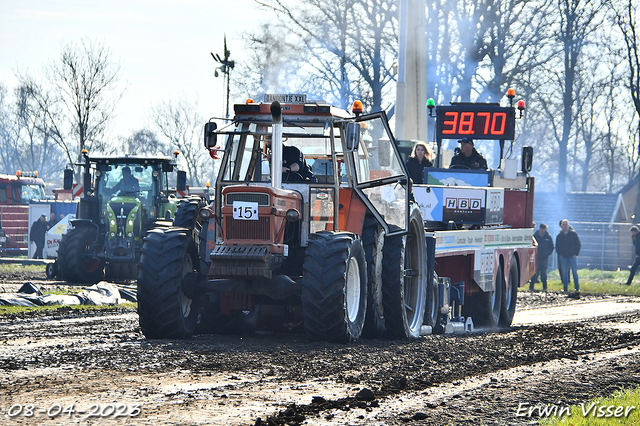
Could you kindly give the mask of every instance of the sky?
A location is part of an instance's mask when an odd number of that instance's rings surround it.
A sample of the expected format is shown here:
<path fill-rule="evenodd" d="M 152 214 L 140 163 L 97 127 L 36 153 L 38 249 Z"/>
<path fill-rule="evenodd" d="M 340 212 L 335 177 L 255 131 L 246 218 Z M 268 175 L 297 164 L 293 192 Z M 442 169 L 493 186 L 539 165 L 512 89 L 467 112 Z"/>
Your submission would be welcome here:
<path fill-rule="evenodd" d="M 37 78 L 43 77 L 45 66 L 59 59 L 62 46 L 72 42 L 78 46 L 83 38 L 100 43 L 110 51 L 112 59 L 121 63 L 120 84 L 125 92 L 117 107 L 112 135 L 129 136 L 149 123 L 149 110 L 160 102 L 183 98 L 197 104 L 199 112 L 206 121 L 211 116 L 219 117 L 224 114 L 225 107 L 222 75 L 215 79 L 214 72 L 217 65 L 210 52 L 222 55 L 225 33 L 232 60 L 244 59 L 242 34 L 258 26 L 265 15 L 258 10 L 253 0 L 110 0 L 106 1 L 86 0 L 0 0 L 0 82 L 11 91 L 17 85 L 16 72 L 27 72 Z"/>

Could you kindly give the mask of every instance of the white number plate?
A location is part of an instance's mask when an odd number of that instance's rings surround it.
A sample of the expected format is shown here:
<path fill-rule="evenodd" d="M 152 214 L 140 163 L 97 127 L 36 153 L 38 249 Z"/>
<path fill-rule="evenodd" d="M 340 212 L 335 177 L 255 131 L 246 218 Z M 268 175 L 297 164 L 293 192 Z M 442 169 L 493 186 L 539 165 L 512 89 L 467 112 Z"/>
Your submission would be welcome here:
<path fill-rule="evenodd" d="M 233 218 L 237 220 L 258 220 L 258 202 L 253 202 L 233 201 Z"/>

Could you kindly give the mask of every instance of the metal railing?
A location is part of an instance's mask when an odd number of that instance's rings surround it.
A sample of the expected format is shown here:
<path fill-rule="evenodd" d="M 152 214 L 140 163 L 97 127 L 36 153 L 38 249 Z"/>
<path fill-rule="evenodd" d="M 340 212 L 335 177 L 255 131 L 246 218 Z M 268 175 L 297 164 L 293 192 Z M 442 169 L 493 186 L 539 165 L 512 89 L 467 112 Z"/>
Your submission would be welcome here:
<path fill-rule="evenodd" d="M 581 251 L 577 259 L 579 268 L 607 270 L 627 270 L 635 259 L 635 252 L 629 229 L 633 224 L 627 223 L 574 222 L 569 222 L 577 233 L 581 241 Z M 553 239 L 555 244 L 557 236 L 561 230 L 559 223 L 547 223 L 549 232 Z M 557 269 L 557 253 L 554 251 L 549 260 L 549 269 Z"/>

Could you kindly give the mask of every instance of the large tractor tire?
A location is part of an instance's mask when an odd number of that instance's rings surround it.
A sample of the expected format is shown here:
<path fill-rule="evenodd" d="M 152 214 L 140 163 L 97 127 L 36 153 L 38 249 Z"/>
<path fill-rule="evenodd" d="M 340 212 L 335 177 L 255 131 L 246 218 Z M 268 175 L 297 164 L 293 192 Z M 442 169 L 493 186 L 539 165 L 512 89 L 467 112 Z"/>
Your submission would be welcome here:
<path fill-rule="evenodd" d="M 96 249 L 94 245 L 97 236 L 95 227 L 91 226 L 81 226 L 73 229 L 64 234 L 59 245 L 58 256 L 58 270 L 64 280 L 71 282 L 86 282 L 95 283 L 103 279 L 104 262 L 96 257 Z"/>
<path fill-rule="evenodd" d="M 502 262 L 499 262 L 498 271 L 496 271 L 495 291 L 480 292 L 465 298 L 465 304 L 463 307 L 463 314 L 465 317 L 470 316 L 473 320 L 475 326 L 481 328 L 496 328 L 499 322 L 502 305 L 504 289 L 505 287 Z"/>
<path fill-rule="evenodd" d="M 517 295 L 519 280 L 520 277 L 518 263 L 516 258 L 512 257 L 510 262 L 509 275 L 509 280 L 505 282 L 504 290 L 502 295 L 501 314 L 500 312 L 499 326 L 505 328 L 510 327 L 514 317 L 517 299 Z"/>
<path fill-rule="evenodd" d="M 139 322 L 143 333 L 147 338 L 189 338 L 195 329 L 199 311 L 197 299 L 187 284 L 196 270 L 197 260 L 195 245 L 190 235 L 182 228 L 158 228 L 150 231 L 144 240 L 141 252 L 137 285 Z"/>
<path fill-rule="evenodd" d="M 201 197 L 193 196 L 188 197 L 188 198 L 180 200 L 177 207 L 173 222 L 173 227 L 181 227 L 189 229 L 193 229 L 195 225 L 198 213 L 200 209 L 206 205 L 204 201 Z"/>
<path fill-rule="evenodd" d="M 385 236 L 384 230 L 377 221 L 373 215 L 367 214 L 363 225 L 362 238 L 367 266 L 367 280 L 368 284 L 367 297 L 367 309 L 364 327 L 362 335 L 366 338 L 380 338 L 384 336 L 385 331 L 382 286 L 382 261 Z"/>
<path fill-rule="evenodd" d="M 302 294 L 302 313 L 305 332 L 310 339 L 337 342 L 347 342 L 357 340 L 361 335 L 365 319 L 367 295 L 367 274 L 365 256 L 361 241 L 356 235 L 346 232 L 332 232 L 325 231 L 309 235 L 309 243 L 305 256 L 303 267 Z"/>
<path fill-rule="evenodd" d="M 427 284 L 426 242 L 422 217 L 418 206 L 412 202 L 409 220 L 409 233 L 405 235 L 386 237 L 383 250 L 383 301 L 385 324 L 389 337 L 395 339 L 413 339 L 419 337 L 424 318 Z"/>

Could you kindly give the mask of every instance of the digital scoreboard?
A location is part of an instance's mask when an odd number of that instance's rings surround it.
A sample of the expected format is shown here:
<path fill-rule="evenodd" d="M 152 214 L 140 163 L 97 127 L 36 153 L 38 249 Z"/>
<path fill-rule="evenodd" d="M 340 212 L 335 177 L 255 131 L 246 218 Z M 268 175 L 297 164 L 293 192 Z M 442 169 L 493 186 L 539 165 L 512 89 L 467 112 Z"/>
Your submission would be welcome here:
<path fill-rule="evenodd" d="M 436 106 L 436 139 L 460 139 L 465 137 L 483 140 L 513 140 L 515 133 L 515 108 L 486 104 L 455 104 L 447 106 Z"/>

